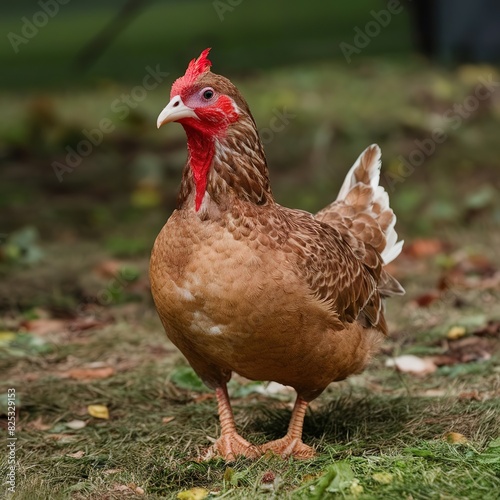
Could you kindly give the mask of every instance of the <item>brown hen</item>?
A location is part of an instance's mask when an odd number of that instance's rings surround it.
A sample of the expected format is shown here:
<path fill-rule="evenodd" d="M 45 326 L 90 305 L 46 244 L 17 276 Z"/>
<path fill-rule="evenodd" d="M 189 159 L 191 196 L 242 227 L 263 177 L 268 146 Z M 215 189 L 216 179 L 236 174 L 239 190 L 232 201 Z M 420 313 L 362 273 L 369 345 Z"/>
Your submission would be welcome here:
<path fill-rule="evenodd" d="M 399 283 L 386 272 L 383 266 L 398 256 L 402 246 L 394 230 L 395 216 L 389 205 L 388 195 L 379 184 L 380 152 L 378 146 L 372 145 L 363 152 L 349 172 L 336 200 L 315 215 L 281 206 L 275 202 L 270 187 L 266 159 L 255 123 L 245 100 L 229 80 L 210 72 L 208 49 L 190 63 L 185 75 L 174 82 L 169 103 L 158 117 L 158 127 L 168 122 L 178 121 L 187 133 L 188 159 L 183 173 L 177 208 L 159 234 L 152 252 L 150 271 L 152 292 L 159 315 L 169 338 L 182 352 L 201 379 L 216 392 L 222 434 L 206 454 L 206 458 L 219 455 L 230 461 L 239 455 L 256 457 L 270 449 L 279 455 L 306 458 L 314 456 L 314 450 L 302 442 L 302 428 L 307 405 L 331 383 L 363 370 L 388 330 L 383 311 L 383 297 L 404 293 Z M 297 397 L 286 437 L 256 448 L 237 433 L 226 387 L 233 371 L 252 380 L 273 381 L 295 388 Z"/>

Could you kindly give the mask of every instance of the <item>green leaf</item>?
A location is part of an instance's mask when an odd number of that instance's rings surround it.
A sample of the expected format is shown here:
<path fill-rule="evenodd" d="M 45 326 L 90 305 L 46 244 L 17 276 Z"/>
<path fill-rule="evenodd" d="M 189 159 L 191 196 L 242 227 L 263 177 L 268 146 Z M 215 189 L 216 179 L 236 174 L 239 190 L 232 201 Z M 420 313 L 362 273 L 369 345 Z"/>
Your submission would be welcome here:
<path fill-rule="evenodd" d="M 411 453 L 414 456 L 428 458 L 434 457 L 434 453 L 429 450 L 424 449 L 412 448 L 407 448 L 406 447 L 405 452 Z"/>
<path fill-rule="evenodd" d="M 325 492 L 336 493 L 349 489 L 353 483 L 354 479 L 355 479 L 354 474 L 349 464 L 344 461 L 339 461 L 328 468 L 326 472 L 317 482 L 314 486 L 312 499 L 320 499 L 324 497 Z"/>
<path fill-rule="evenodd" d="M 195 391 L 200 392 L 207 392 L 207 388 L 202 382 L 191 367 L 185 366 L 179 366 L 172 371 L 169 378 L 174 384 L 183 389 Z"/>
<path fill-rule="evenodd" d="M 483 453 L 479 454 L 478 459 L 479 463 L 487 464 L 500 463 L 500 437 L 491 441 L 488 445 L 487 449 Z"/>

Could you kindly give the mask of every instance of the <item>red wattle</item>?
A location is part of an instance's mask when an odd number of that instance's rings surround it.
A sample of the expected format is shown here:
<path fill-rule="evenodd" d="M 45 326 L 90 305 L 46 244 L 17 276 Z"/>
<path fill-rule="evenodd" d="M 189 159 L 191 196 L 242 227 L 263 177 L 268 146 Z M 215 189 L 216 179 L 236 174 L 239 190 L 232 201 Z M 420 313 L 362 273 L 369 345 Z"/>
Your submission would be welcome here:
<path fill-rule="evenodd" d="M 195 211 L 199 210 L 206 190 L 208 174 L 215 152 L 215 147 L 214 140 L 206 135 L 195 130 L 186 128 L 188 141 L 189 163 L 195 184 L 196 193 L 195 196 Z"/>

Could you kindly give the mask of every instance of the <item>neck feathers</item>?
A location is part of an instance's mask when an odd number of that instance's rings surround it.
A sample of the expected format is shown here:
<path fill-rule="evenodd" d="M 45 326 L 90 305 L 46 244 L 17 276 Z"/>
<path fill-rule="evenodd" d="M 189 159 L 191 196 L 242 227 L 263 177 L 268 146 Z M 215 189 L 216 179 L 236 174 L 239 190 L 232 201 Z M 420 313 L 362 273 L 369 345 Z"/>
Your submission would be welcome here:
<path fill-rule="evenodd" d="M 220 205 L 231 203 L 231 198 L 237 198 L 243 201 L 259 205 L 263 205 L 273 202 L 273 198 L 270 186 L 266 158 L 252 117 L 244 114 L 238 121 L 232 125 L 222 137 L 210 137 L 191 129 L 186 129 L 188 137 L 188 161 L 184 169 L 181 188 L 178 202 L 179 208 L 187 208 L 192 205 L 198 211 L 207 192 L 211 200 Z"/>

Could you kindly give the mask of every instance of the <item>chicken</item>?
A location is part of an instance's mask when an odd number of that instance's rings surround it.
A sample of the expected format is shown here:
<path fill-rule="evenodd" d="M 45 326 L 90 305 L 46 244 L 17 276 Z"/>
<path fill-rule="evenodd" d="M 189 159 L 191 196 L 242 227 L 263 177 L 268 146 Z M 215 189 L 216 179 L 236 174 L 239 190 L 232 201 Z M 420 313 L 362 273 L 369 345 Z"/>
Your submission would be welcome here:
<path fill-rule="evenodd" d="M 380 150 L 375 144 L 367 148 L 349 171 L 336 200 L 315 215 L 281 206 L 274 200 L 269 181 L 266 159 L 254 119 L 244 98 L 227 78 L 211 73 L 207 48 L 198 58 L 191 61 L 184 75 L 173 83 L 169 103 L 158 116 L 157 127 L 169 122 L 180 122 L 187 135 L 188 160 L 183 172 L 177 207 L 156 239 L 150 262 L 151 289 L 158 313 L 169 338 L 180 350 L 206 385 L 215 390 L 222 434 L 204 457 L 221 456 L 229 461 L 240 455 L 253 458 L 270 450 L 283 457 L 310 458 L 316 451 L 302 441 L 302 427 L 308 403 L 320 395 L 329 384 L 363 370 L 387 333 L 383 304 L 384 297 L 405 293 L 400 284 L 384 270 L 384 265 L 396 258 L 403 246 L 394 229 L 396 220 L 385 191 L 379 184 Z M 251 444 L 237 433 L 226 385 L 233 371 L 251 380 L 274 381 L 295 388 L 297 395 L 287 434 L 283 438 L 258 447 Z"/>

